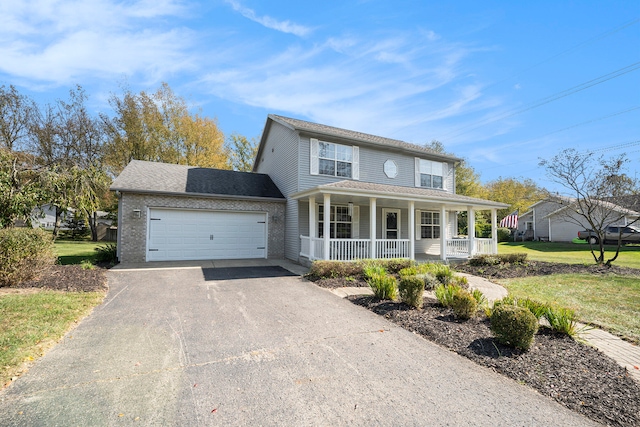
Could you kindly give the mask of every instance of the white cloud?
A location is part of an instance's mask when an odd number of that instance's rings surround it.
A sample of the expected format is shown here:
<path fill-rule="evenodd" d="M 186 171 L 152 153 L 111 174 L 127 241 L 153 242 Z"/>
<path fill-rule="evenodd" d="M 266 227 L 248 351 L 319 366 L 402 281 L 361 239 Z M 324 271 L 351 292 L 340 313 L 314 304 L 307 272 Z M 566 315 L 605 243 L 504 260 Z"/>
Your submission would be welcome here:
<path fill-rule="evenodd" d="M 184 13 L 183 7 L 175 0 L 142 0 L 126 3 L 115 2 L 110 0 L 76 1 L 37 0 L 33 2 L 5 2 L 0 8 L 0 15 L 8 25 L 0 25 L 0 71 L 15 76 L 33 86 L 44 83 L 58 85 L 73 84 L 88 78 L 121 75 L 140 75 L 146 81 L 156 81 L 179 70 L 191 69 L 194 64 L 189 54 L 185 53 L 192 40 L 192 32 L 183 28 L 166 26 L 162 18 Z"/>
<path fill-rule="evenodd" d="M 291 21 L 280 21 L 266 15 L 262 16 L 258 16 L 253 9 L 248 8 L 242 5 L 237 0 L 224 0 L 237 12 L 238 12 L 246 18 L 262 25 L 267 28 L 286 33 L 292 34 L 300 37 L 304 37 L 312 31 L 312 29 L 308 27 L 290 22 Z"/>

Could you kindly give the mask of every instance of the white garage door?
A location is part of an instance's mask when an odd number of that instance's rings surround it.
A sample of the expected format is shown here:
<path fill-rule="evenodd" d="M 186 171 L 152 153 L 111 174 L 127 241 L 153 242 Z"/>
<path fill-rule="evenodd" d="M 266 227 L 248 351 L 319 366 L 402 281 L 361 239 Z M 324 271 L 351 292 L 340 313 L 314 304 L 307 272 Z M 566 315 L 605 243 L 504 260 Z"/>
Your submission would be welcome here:
<path fill-rule="evenodd" d="M 181 260 L 230 259 L 266 258 L 266 214 L 250 212 L 220 212 L 192 210 L 166 209 L 150 209 L 148 223 L 147 261 Z"/>

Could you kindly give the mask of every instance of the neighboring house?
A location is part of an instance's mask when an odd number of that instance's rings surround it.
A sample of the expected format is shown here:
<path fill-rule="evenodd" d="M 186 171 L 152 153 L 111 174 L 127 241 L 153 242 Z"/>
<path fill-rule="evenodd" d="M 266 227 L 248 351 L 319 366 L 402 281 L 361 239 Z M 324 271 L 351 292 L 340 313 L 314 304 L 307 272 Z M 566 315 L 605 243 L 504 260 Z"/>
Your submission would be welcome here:
<path fill-rule="evenodd" d="M 518 234 L 526 240 L 538 240 L 556 242 L 570 242 L 577 237 L 577 232 L 591 228 L 586 219 L 575 212 L 575 206 L 572 199 L 561 197 L 555 197 L 543 200 L 531 206 L 527 212 L 519 217 Z M 622 220 L 606 225 L 625 225 L 637 219 L 640 213 L 603 200 L 601 209 L 616 212 Z"/>
<path fill-rule="evenodd" d="M 247 173 L 136 161 L 131 162 L 110 187 L 119 192 L 119 258 L 124 262 L 181 259 L 249 258 L 287 258 L 304 264 L 317 259 L 389 258 L 393 257 L 445 259 L 497 252 L 497 210 L 508 205 L 455 194 L 455 166 L 460 159 L 401 141 L 269 114 L 266 122 L 252 173 Z M 475 211 L 491 210 L 493 229 L 492 238 L 457 237 L 457 214 L 466 211 L 472 225 L 475 221 Z M 246 242 L 246 252 L 233 242 Z M 221 237 L 215 228 L 227 231 L 226 237 Z M 220 250 L 211 249 L 220 243 Z"/>

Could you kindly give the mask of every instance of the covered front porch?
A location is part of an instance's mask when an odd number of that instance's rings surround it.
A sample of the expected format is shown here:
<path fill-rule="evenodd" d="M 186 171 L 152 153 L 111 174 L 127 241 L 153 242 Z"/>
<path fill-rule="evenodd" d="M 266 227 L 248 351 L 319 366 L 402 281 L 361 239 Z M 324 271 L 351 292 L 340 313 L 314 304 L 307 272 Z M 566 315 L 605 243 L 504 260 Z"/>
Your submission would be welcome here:
<path fill-rule="evenodd" d="M 346 261 L 369 258 L 405 258 L 421 260 L 432 259 L 444 260 L 469 258 L 475 255 L 497 253 L 497 210 L 502 204 L 457 195 L 436 190 L 369 184 L 350 181 L 343 181 L 325 185 L 294 195 L 299 203 L 300 257 L 310 260 L 335 260 Z M 473 232 L 467 236 L 458 234 L 458 215 L 464 211 L 468 220 L 468 229 L 474 230 L 476 212 L 480 210 L 491 210 L 491 238 L 476 238 Z"/>

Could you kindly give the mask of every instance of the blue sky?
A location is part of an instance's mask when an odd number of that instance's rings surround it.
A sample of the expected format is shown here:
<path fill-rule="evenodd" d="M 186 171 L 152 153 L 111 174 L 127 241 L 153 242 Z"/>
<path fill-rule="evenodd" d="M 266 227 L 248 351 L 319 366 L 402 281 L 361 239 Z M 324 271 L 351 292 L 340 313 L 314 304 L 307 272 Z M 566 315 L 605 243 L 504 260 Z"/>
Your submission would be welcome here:
<path fill-rule="evenodd" d="M 634 1 L 348 1 L 311 2 L 239 0 L 185 1 L 175 0 L 108 0 L 78 1 L 33 0 L 0 2 L 0 84 L 12 84 L 42 103 L 65 97 L 69 89 L 79 83 L 90 95 L 90 107 L 96 112 L 109 112 L 108 99 L 125 81 L 133 91 L 155 90 L 164 80 L 179 94 L 202 109 L 204 115 L 217 118 L 226 135 L 236 132 L 258 138 L 269 112 L 421 144 L 439 139 L 452 154 L 466 158 L 486 182 L 501 177 L 531 178 L 543 187 L 554 188 L 537 165 L 539 158 L 548 158 L 569 147 L 610 155 L 626 153 L 631 161 L 629 173 L 640 178 L 640 2 Z"/>

